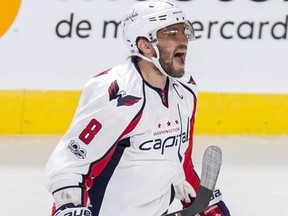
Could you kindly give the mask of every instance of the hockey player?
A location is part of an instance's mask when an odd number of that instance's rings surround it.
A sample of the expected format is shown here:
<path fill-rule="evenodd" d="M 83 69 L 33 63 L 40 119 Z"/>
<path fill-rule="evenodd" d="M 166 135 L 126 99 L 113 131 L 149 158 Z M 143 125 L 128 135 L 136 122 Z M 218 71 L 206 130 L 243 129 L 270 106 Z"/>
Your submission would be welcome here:
<path fill-rule="evenodd" d="M 197 101 L 197 92 L 195 83 L 191 75 L 185 73 L 185 59 L 187 52 L 188 42 L 194 39 L 194 31 L 192 25 L 186 18 L 182 10 L 171 1 L 159 1 L 154 0 L 135 3 L 122 20 L 122 28 L 124 40 L 131 52 L 131 58 L 125 63 L 98 74 L 85 85 L 78 107 L 70 127 L 58 144 L 47 163 L 46 172 L 46 186 L 53 195 L 55 204 L 52 215 L 57 216 L 77 215 L 86 216 L 90 215 L 97 216 L 159 216 L 166 213 L 174 197 L 182 201 L 184 207 L 190 205 L 197 193 L 199 182 L 191 161 L 193 142 L 193 131 Z M 218 195 L 217 199 L 202 215 L 216 216 L 229 215 L 229 211 Z"/>

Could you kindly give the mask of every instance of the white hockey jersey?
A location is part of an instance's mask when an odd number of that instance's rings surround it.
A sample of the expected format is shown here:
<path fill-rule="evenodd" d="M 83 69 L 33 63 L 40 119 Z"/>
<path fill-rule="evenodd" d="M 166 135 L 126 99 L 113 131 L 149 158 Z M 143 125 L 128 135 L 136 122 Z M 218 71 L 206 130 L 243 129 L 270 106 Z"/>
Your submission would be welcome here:
<path fill-rule="evenodd" d="M 193 131 L 197 98 L 196 86 L 191 76 L 187 75 L 179 79 L 167 78 L 167 83 L 164 90 L 155 88 L 145 82 L 137 65 L 129 61 L 122 65 L 117 66 L 94 77 L 85 86 L 76 112 L 70 127 L 58 144 L 51 156 L 46 166 L 46 185 L 51 193 L 66 187 L 81 187 L 88 191 L 90 201 L 92 206 L 91 210 L 93 215 L 108 216 L 136 216 L 158 216 L 162 214 L 168 209 L 171 196 L 171 185 L 177 185 L 186 179 L 193 185 L 193 167 L 191 162 Z"/>

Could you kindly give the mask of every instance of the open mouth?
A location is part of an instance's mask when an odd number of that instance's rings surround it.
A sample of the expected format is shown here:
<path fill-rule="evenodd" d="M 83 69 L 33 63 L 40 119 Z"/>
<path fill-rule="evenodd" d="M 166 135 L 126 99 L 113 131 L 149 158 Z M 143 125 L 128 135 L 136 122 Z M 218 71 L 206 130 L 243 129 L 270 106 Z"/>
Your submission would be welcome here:
<path fill-rule="evenodd" d="M 185 64 L 185 62 L 186 52 L 185 52 L 177 51 L 179 52 L 175 52 L 174 56 L 173 56 L 175 61 L 176 61 L 177 64 L 183 67 Z"/>

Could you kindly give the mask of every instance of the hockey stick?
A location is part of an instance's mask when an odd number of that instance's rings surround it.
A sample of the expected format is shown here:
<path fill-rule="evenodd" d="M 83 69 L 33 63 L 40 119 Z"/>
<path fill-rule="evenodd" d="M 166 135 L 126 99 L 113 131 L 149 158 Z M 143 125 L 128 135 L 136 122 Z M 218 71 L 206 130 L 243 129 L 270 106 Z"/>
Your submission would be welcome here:
<path fill-rule="evenodd" d="M 202 168 L 200 186 L 196 197 L 194 201 L 190 207 L 171 213 L 166 214 L 163 216 L 193 216 L 198 213 L 203 212 L 208 206 L 214 190 L 220 170 L 221 165 L 222 161 L 222 153 L 220 148 L 216 146 L 210 146 L 205 150 L 202 163 Z"/>

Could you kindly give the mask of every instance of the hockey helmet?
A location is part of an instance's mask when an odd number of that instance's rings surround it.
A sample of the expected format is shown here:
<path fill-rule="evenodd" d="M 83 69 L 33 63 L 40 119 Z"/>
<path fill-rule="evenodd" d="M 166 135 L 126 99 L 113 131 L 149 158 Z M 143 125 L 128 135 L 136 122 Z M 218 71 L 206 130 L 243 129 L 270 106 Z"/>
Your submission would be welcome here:
<path fill-rule="evenodd" d="M 134 4 L 130 9 L 127 14 L 122 20 L 122 31 L 124 40 L 130 51 L 132 55 L 134 54 L 138 55 L 139 51 L 136 44 L 138 37 L 144 37 L 148 39 L 153 45 L 156 45 L 158 41 L 157 36 L 157 31 L 168 26 L 179 23 L 184 23 L 185 27 L 185 34 L 189 41 L 195 38 L 194 34 L 194 30 L 190 22 L 186 18 L 181 8 L 178 7 L 173 1 L 169 0 L 151 0 Z"/>

